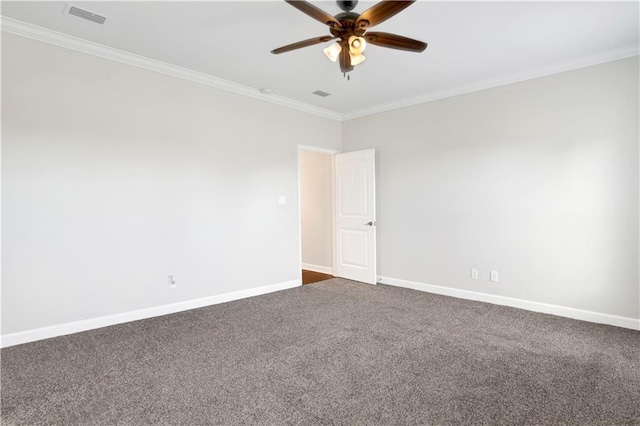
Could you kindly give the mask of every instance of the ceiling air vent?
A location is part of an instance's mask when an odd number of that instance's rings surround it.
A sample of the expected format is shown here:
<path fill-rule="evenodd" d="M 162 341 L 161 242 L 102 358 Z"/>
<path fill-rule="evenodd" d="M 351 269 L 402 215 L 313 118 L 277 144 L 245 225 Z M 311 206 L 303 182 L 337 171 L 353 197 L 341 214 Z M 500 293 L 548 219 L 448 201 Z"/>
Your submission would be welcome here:
<path fill-rule="evenodd" d="M 64 13 L 66 14 L 75 16 L 84 19 L 100 24 L 104 24 L 107 18 L 98 14 L 89 11 L 70 4 L 66 4 Z"/>
<path fill-rule="evenodd" d="M 314 94 L 322 97 L 326 97 L 331 95 L 330 93 L 320 90 L 318 90 L 314 92 L 312 93 Z"/>

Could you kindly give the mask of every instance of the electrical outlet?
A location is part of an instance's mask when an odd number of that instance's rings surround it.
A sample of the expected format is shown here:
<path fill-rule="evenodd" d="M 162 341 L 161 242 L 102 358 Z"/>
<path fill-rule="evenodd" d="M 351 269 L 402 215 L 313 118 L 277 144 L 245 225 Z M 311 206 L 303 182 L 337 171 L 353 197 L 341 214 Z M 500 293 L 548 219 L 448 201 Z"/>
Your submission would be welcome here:
<path fill-rule="evenodd" d="M 479 276 L 479 274 L 478 269 L 471 269 L 471 278 L 477 280 Z"/>
<path fill-rule="evenodd" d="M 175 281 L 173 277 L 173 275 L 169 275 L 168 278 L 168 288 L 170 289 L 174 289 L 177 287 L 177 283 Z"/>
<path fill-rule="evenodd" d="M 499 282 L 499 275 L 498 271 L 494 270 L 491 270 L 490 273 L 490 281 L 495 282 Z"/>

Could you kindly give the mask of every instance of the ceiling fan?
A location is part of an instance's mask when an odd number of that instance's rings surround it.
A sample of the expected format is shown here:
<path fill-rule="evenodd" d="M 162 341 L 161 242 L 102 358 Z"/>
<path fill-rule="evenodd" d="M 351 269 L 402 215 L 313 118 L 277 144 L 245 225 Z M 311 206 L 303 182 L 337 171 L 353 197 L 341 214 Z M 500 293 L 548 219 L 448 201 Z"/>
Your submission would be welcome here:
<path fill-rule="evenodd" d="M 294 43 L 272 50 L 271 53 L 278 54 L 338 39 L 335 43 L 323 50 L 331 61 L 339 60 L 341 71 L 345 74 L 353 70 L 354 66 L 362 62 L 366 58 L 362 55 L 367 43 L 383 47 L 414 52 L 421 52 L 426 49 L 427 43 L 394 34 L 382 32 L 369 32 L 369 28 L 385 21 L 411 5 L 415 0 L 402 1 L 394 0 L 384 0 L 376 4 L 360 14 L 352 12 L 358 2 L 357 0 L 341 0 L 335 1 L 343 12 L 333 16 L 329 14 L 305 0 L 284 0 L 289 4 L 318 21 L 329 26 L 330 35 L 316 37 Z"/>

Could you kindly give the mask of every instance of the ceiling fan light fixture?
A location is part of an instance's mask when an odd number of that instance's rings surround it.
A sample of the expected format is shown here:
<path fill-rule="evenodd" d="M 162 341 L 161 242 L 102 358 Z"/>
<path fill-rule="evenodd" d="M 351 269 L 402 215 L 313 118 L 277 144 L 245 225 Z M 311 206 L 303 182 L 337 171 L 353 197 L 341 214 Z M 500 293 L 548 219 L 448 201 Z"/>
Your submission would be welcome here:
<path fill-rule="evenodd" d="M 349 38 L 349 48 L 351 53 L 355 55 L 359 55 L 365 50 L 366 46 L 366 42 L 364 38 L 356 36 L 352 36 L 350 37 Z"/>
<path fill-rule="evenodd" d="M 326 35 L 303 40 L 272 50 L 272 54 L 279 54 L 339 39 L 323 50 L 329 60 L 340 63 L 340 71 L 349 79 L 348 73 L 354 70 L 354 66 L 363 62 L 365 58 L 362 54 L 366 48 L 368 42 L 376 46 L 413 52 L 421 52 L 426 49 L 427 43 L 394 34 L 382 32 L 369 32 L 370 27 L 376 26 L 399 13 L 415 2 L 415 0 L 404 0 L 400 1 L 380 0 L 362 13 L 356 13 L 352 11 L 358 2 L 357 0 L 337 0 L 337 4 L 343 12 L 333 16 L 313 4 L 308 0 L 284 0 L 290 5 L 324 25 L 328 25 L 330 35 Z"/>
<path fill-rule="evenodd" d="M 355 66 L 361 63 L 366 59 L 364 55 L 360 54 L 355 54 L 350 52 L 351 64 L 353 66 Z"/>
<path fill-rule="evenodd" d="M 336 42 L 331 45 L 323 50 L 328 59 L 334 62 L 336 62 L 338 58 L 340 51 L 341 53 L 342 48 L 339 43 Z"/>

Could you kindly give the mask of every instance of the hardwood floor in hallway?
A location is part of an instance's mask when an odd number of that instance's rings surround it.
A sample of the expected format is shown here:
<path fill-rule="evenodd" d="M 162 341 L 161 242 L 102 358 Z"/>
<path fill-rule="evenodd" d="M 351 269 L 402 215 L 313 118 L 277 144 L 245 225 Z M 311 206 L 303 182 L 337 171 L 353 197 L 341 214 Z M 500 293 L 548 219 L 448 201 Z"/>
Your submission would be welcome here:
<path fill-rule="evenodd" d="M 302 269 L 302 281 L 303 285 L 310 284 L 334 278 L 332 275 L 313 271 Z"/>

